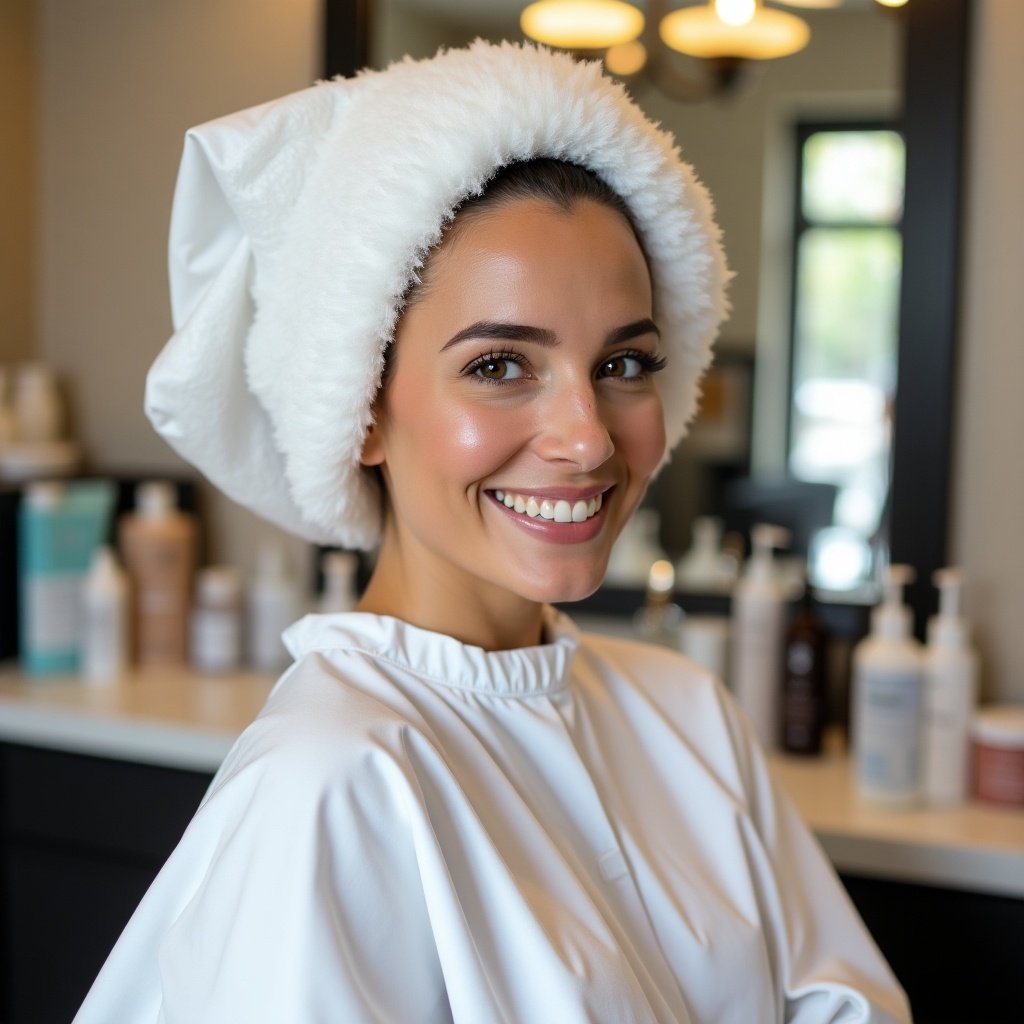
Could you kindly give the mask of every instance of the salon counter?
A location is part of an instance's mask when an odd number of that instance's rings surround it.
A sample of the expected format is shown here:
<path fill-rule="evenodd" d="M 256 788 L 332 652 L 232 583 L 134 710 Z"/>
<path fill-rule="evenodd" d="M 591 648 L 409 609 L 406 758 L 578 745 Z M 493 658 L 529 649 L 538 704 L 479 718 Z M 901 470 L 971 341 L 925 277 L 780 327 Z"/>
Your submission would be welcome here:
<path fill-rule="evenodd" d="M 13 668 L 0 669 L 0 742 L 209 774 L 213 773 L 238 734 L 256 716 L 272 685 L 272 679 L 251 673 L 220 677 L 173 671 L 136 673 L 110 686 L 89 685 L 71 678 L 30 681 Z M 838 750 L 818 759 L 773 756 L 773 771 L 823 845 L 838 870 L 859 875 L 1007 896 L 1024 900 L 1024 813 L 972 804 L 947 809 L 881 810 L 864 805 L 853 792 L 850 759 Z"/>

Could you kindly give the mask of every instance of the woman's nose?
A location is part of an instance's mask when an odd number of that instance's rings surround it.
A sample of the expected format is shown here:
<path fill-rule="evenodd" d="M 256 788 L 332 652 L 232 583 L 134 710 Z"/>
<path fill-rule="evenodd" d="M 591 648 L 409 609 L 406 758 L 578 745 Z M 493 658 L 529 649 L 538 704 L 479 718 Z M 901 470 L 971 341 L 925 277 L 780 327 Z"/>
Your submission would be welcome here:
<path fill-rule="evenodd" d="M 602 465 L 614 453 L 614 444 L 607 426 L 603 419 L 600 404 L 591 385 L 561 391 L 546 402 L 538 434 L 537 451 L 545 460 L 572 463 L 579 472 L 589 472 Z"/>

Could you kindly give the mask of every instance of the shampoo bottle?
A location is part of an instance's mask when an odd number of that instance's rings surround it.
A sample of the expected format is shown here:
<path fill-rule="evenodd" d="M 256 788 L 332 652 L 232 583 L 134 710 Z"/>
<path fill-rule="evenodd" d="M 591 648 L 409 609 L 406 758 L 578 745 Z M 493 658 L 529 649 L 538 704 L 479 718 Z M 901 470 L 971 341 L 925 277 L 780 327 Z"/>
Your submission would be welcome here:
<path fill-rule="evenodd" d="M 813 606 L 810 585 L 805 585 L 803 599 L 787 630 L 785 644 L 782 695 L 782 749 L 789 753 L 812 755 L 819 754 L 822 749 L 827 694 L 826 690 L 827 634 Z"/>
<path fill-rule="evenodd" d="M 180 666 L 187 663 L 189 648 L 189 614 L 193 576 L 196 559 L 197 525 L 193 516 L 176 508 L 174 486 L 164 482 L 147 482 L 139 486 L 136 499 L 137 511 L 123 517 L 119 532 L 119 544 L 133 590 L 133 633 L 137 661 L 142 666 Z"/>
<path fill-rule="evenodd" d="M 780 693 L 783 662 L 783 644 L 786 625 L 786 599 L 784 590 L 774 572 L 772 549 L 788 544 L 789 532 L 777 526 L 758 524 L 752 530 L 752 554 L 743 575 L 736 585 L 733 592 L 731 676 L 732 688 L 765 747 L 771 749 L 778 746 Z"/>
<path fill-rule="evenodd" d="M 682 609 L 672 602 L 675 580 L 675 572 L 672 563 L 667 560 L 657 560 L 651 566 L 648 577 L 645 604 L 635 615 L 634 624 L 641 638 L 679 651 L 681 644 Z"/>
<path fill-rule="evenodd" d="M 279 544 L 261 546 L 258 553 L 256 573 L 249 590 L 248 601 L 248 658 L 252 667 L 261 672 L 276 673 L 282 671 L 289 663 L 289 656 L 281 638 L 283 631 L 301 615 L 301 599 L 297 588 L 286 570 L 284 548 Z"/>
<path fill-rule="evenodd" d="M 97 549 L 82 588 L 82 623 L 81 672 L 85 681 L 99 683 L 116 681 L 125 671 L 128 664 L 128 598 L 126 577 L 118 565 L 110 546 L 102 545 Z"/>
<path fill-rule="evenodd" d="M 326 553 L 323 559 L 323 590 L 319 603 L 319 611 L 324 614 L 349 612 L 354 609 L 358 599 L 356 581 L 358 558 L 354 552 L 333 550 Z"/>
<path fill-rule="evenodd" d="M 934 573 L 933 580 L 940 592 L 940 613 L 930 619 L 925 657 L 923 733 L 923 796 L 931 804 L 951 804 L 964 801 L 968 793 L 968 757 L 971 725 L 978 697 L 978 658 L 971 646 L 966 622 L 960 614 L 962 579 L 958 569 L 948 568 Z"/>
<path fill-rule="evenodd" d="M 852 725 L 856 783 L 859 794 L 867 801 L 885 806 L 904 807 L 914 804 L 920 796 L 920 747 L 923 667 L 921 646 L 911 634 L 911 610 L 901 603 L 903 586 L 914 578 L 910 566 L 892 565 L 886 571 L 884 601 L 872 612 L 871 633 L 854 649 Z"/>

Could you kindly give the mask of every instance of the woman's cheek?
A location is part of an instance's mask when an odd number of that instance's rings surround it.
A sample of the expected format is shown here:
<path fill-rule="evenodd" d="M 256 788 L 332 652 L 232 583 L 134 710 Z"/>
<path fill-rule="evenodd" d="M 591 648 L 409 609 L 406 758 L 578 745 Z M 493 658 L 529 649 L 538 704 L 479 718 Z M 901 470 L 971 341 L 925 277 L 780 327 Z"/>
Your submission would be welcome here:
<path fill-rule="evenodd" d="M 661 461 L 666 447 L 666 437 L 663 408 L 659 397 L 651 396 L 650 400 L 644 403 L 642 410 L 634 410 L 634 414 L 620 428 L 620 437 L 627 450 L 625 454 L 633 476 L 646 480 L 654 473 Z"/>
<path fill-rule="evenodd" d="M 474 480 L 482 478 L 504 465 L 526 441 L 529 430 L 529 424 L 521 411 L 484 403 L 470 408 L 452 408 L 445 419 L 446 425 L 443 435 L 428 439 L 429 443 L 441 446 L 437 450 L 448 448 L 458 465 L 462 467 L 467 477 Z"/>

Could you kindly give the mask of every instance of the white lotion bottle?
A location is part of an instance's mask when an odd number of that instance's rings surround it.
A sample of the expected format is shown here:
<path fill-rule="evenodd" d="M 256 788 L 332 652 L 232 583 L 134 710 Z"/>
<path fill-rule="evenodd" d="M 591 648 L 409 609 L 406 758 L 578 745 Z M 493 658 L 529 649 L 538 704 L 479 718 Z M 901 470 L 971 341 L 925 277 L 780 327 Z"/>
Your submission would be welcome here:
<path fill-rule="evenodd" d="M 355 553 L 347 551 L 330 551 L 324 556 L 322 566 L 324 585 L 318 608 L 319 612 L 324 614 L 348 612 L 354 610 L 358 598 L 356 582 L 356 574 L 358 567 L 358 559 Z"/>
<path fill-rule="evenodd" d="M 757 524 L 752 531 L 752 553 L 745 570 L 733 591 L 732 619 L 731 687 L 766 750 L 778 747 L 780 724 L 780 703 L 787 610 L 785 591 L 775 573 L 772 555 L 773 548 L 786 546 L 790 534 L 783 528 L 767 524 Z"/>
<path fill-rule="evenodd" d="M 940 593 L 939 613 L 929 620 L 927 645 L 925 653 L 922 784 L 925 801 L 935 805 L 950 805 L 965 801 L 968 796 L 970 729 L 978 697 L 979 664 L 977 655 L 970 643 L 968 626 L 961 614 L 962 576 L 958 569 L 946 568 L 936 572 L 932 578 Z"/>
<path fill-rule="evenodd" d="M 301 600 L 299 591 L 287 570 L 284 550 L 280 543 L 262 545 L 258 551 L 256 572 L 249 589 L 247 608 L 248 659 L 251 666 L 261 672 L 278 673 L 288 666 L 290 658 L 281 638 L 283 631 L 301 615 Z"/>
<path fill-rule="evenodd" d="M 859 795 L 867 802 L 888 807 L 908 807 L 919 801 L 921 790 L 921 729 L 923 690 L 923 661 L 921 645 L 911 634 L 911 610 L 902 603 L 902 587 L 914 579 L 913 568 L 902 565 L 892 565 L 885 572 L 885 599 L 872 612 L 871 633 L 854 649 L 852 726 L 856 785 Z"/>
<path fill-rule="evenodd" d="M 81 674 L 86 681 L 94 683 L 113 682 L 123 675 L 128 665 L 128 632 L 129 624 L 128 587 L 126 575 L 120 568 L 110 547 L 103 545 L 96 550 L 90 569 L 83 582 L 82 597 Z"/>

